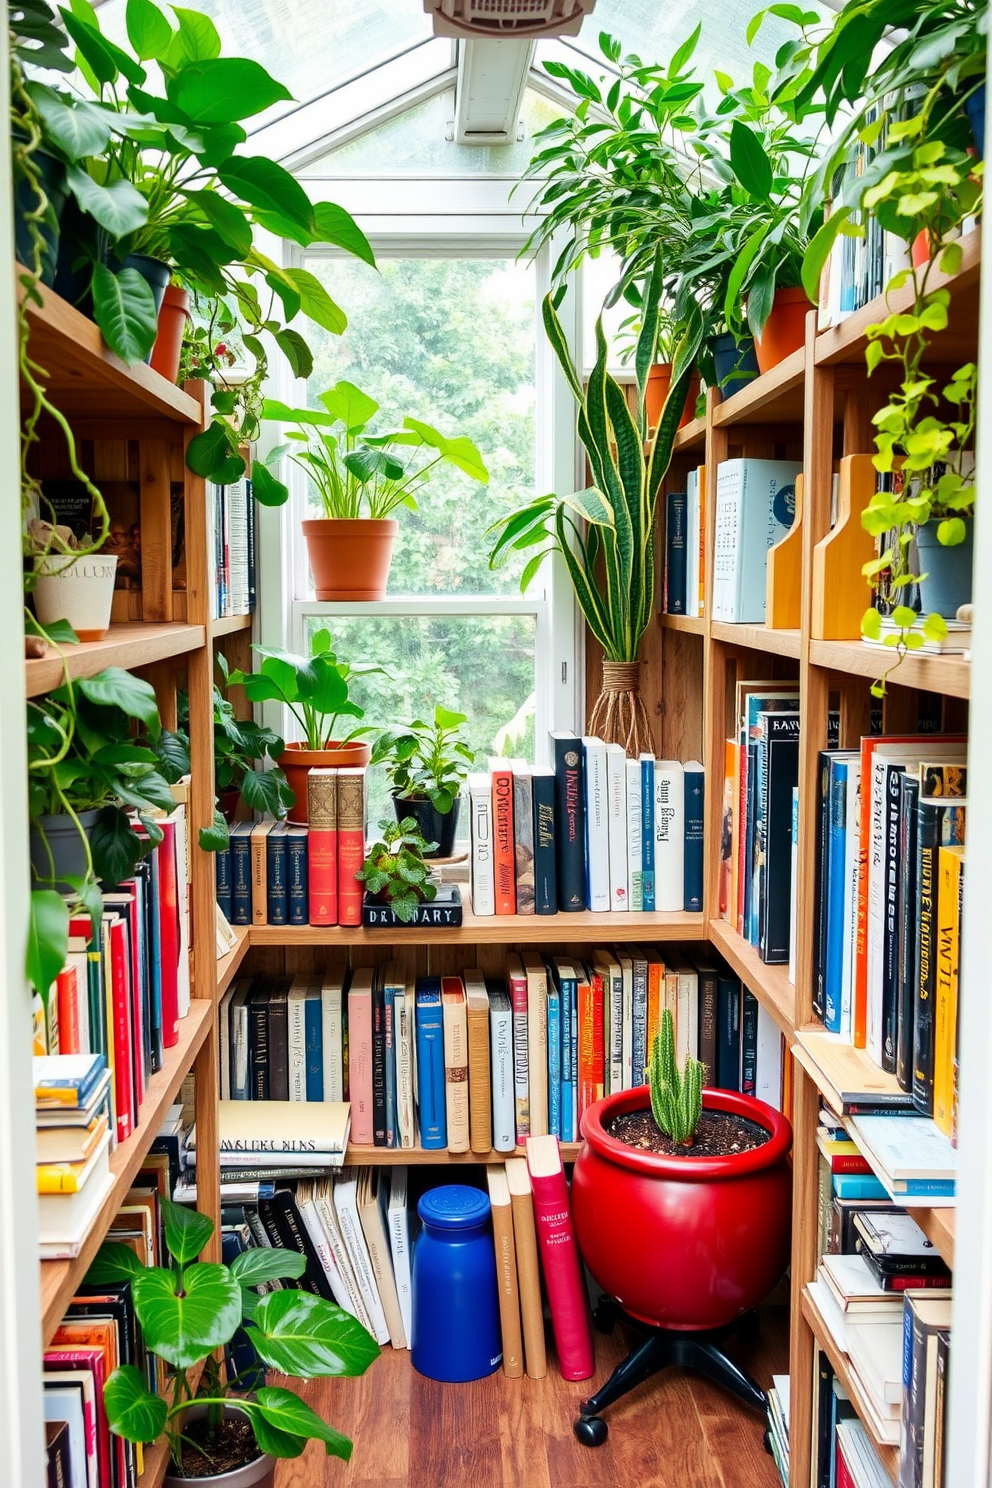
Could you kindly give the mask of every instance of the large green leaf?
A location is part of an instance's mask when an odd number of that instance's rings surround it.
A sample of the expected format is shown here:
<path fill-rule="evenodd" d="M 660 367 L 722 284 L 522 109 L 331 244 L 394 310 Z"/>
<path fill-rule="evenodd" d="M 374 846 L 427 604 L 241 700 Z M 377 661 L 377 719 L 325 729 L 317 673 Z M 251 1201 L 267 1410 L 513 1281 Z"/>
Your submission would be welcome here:
<path fill-rule="evenodd" d="M 735 119 L 731 128 L 730 145 L 730 162 L 735 174 L 743 187 L 753 196 L 766 201 L 771 193 L 772 181 L 772 166 L 758 135 L 740 120 Z"/>
<path fill-rule="evenodd" d="M 257 62 L 251 59 L 218 57 L 188 64 L 167 83 L 167 96 L 195 122 L 213 124 L 237 122 L 263 111 L 279 101 L 292 101 L 292 94 Z"/>
<path fill-rule="evenodd" d="M 286 504 L 289 498 L 289 488 L 275 477 L 264 463 L 259 461 L 252 465 L 251 474 L 252 490 L 255 498 L 262 506 L 277 507 Z"/>
<path fill-rule="evenodd" d="M 196 190 L 188 189 L 182 194 L 197 207 L 215 230 L 243 259 L 252 247 L 252 230 L 242 211 L 229 200 L 213 190 Z"/>
<path fill-rule="evenodd" d="M 222 485 L 234 482 L 244 474 L 245 468 L 244 460 L 232 446 L 237 436 L 229 424 L 222 420 L 215 420 L 189 442 L 186 454 L 186 464 L 194 474 Z"/>
<path fill-rule="evenodd" d="M 291 327 L 284 327 L 274 333 L 274 339 L 286 358 L 295 378 L 308 378 L 313 371 L 313 355 L 309 345 L 301 334 Z"/>
<path fill-rule="evenodd" d="M 332 299 L 315 275 L 306 270 L 295 268 L 287 268 L 284 273 L 298 291 L 303 312 L 310 319 L 333 334 L 341 334 L 347 327 L 347 317 L 344 312 Z"/>
<path fill-rule="evenodd" d="M 489 473 L 474 443 L 465 436 L 450 438 L 423 422 L 407 416 L 404 420 L 404 428 L 418 434 L 424 443 L 439 450 L 444 458 L 475 480 L 483 484 L 488 483 Z"/>
<path fill-rule="evenodd" d="M 103 1401 L 111 1431 L 133 1442 L 150 1442 L 156 1440 L 165 1428 L 169 1407 L 163 1397 L 150 1392 L 143 1372 L 135 1366 L 128 1364 L 116 1368 L 111 1374 L 104 1387 Z"/>
<path fill-rule="evenodd" d="M 263 1298 L 256 1315 L 256 1322 L 247 1332 L 260 1358 L 271 1367 L 287 1374 L 311 1378 L 320 1376 L 361 1375 L 379 1354 L 379 1347 L 361 1324 L 341 1308 L 309 1293 L 293 1289 L 274 1292 Z"/>
<path fill-rule="evenodd" d="M 153 292 L 149 284 L 135 268 L 124 268 L 115 274 L 105 264 L 97 263 L 93 267 L 92 286 L 94 317 L 107 345 L 130 366 L 145 361 L 157 337 L 157 314 Z"/>
<path fill-rule="evenodd" d="M 148 1348 L 176 1367 L 187 1368 L 230 1340 L 242 1319 L 241 1288 L 224 1265 L 194 1262 L 179 1275 L 173 1270 L 150 1268 L 132 1282 L 135 1311 Z"/>
<path fill-rule="evenodd" d="M 95 874 L 107 885 L 116 885 L 130 879 L 141 856 L 142 844 L 122 810 L 114 806 L 106 806 L 101 809 L 89 835 Z"/>
<path fill-rule="evenodd" d="M 214 23 L 208 16 L 198 11 L 171 6 L 179 24 L 168 51 L 162 61 L 166 70 L 175 71 L 188 64 L 212 59 L 218 56 L 221 50 L 221 39 Z"/>
<path fill-rule="evenodd" d="M 159 727 L 158 706 L 151 683 L 119 667 L 109 667 L 92 677 L 79 679 L 75 684 L 79 692 L 90 701 L 101 705 L 118 707 L 130 717 L 138 719 L 157 734 Z"/>
<path fill-rule="evenodd" d="M 247 771 L 241 782 L 240 789 L 242 800 L 250 810 L 275 816 L 282 815 L 286 787 L 285 778 L 271 770 Z"/>
<path fill-rule="evenodd" d="M 597 488 L 590 487 L 563 498 L 564 504 L 572 509 L 582 518 L 597 525 L 611 528 L 615 527 L 615 514 L 611 505 Z"/>
<path fill-rule="evenodd" d="M 142 61 L 159 59 L 166 53 L 172 40 L 173 32 L 168 20 L 151 0 L 127 0 L 125 19 L 128 39 L 138 59 Z"/>
<path fill-rule="evenodd" d="M 61 5 L 59 9 L 67 31 L 77 47 L 80 54 L 100 84 L 113 84 L 119 72 L 131 83 L 139 86 L 144 83 L 146 76 L 145 70 L 125 52 L 103 36 L 99 29 Z"/>
<path fill-rule="evenodd" d="M 230 1267 L 231 1273 L 242 1286 L 253 1286 L 273 1280 L 298 1279 L 306 1269 L 306 1260 L 301 1254 L 281 1249 L 265 1249 L 257 1248 L 242 1252 L 233 1259 Z"/>
<path fill-rule="evenodd" d="M 319 400 L 327 411 L 332 423 L 340 421 L 351 435 L 356 435 L 360 433 L 379 409 L 380 404 L 348 380 L 340 380 L 330 389 L 319 395 Z"/>
<path fill-rule="evenodd" d="M 300 669 L 295 676 L 299 700 L 313 706 L 320 714 L 331 715 L 344 711 L 348 698 L 347 684 L 335 665 L 320 657 L 315 657 L 308 665 Z"/>
<path fill-rule="evenodd" d="M 250 1410 L 253 1431 L 258 1447 L 272 1457 L 279 1459 L 295 1458 L 303 1454 L 306 1446 L 306 1438 L 283 1431 L 269 1423 L 262 1412 L 253 1406 Z"/>
<path fill-rule="evenodd" d="M 104 1241 L 86 1272 L 86 1283 L 104 1285 L 128 1281 L 143 1273 L 146 1268 L 131 1247 L 117 1241 Z"/>
<path fill-rule="evenodd" d="M 111 135 L 111 118 L 107 111 L 97 105 L 81 99 L 70 104 L 53 90 L 38 82 L 28 82 L 26 88 L 44 123 L 47 135 L 69 161 L 74 162 L 88 156 L 99 155 L 105 150 Z"/>
<path fill-rule="evenodd" d="M 194 1261 L 208 1242 L 215 1228 L 213 1220 L 208 1216 L 163 1198 L 161 1205 L 165 1223 L 165 1241 L 170 1254 L 181 1266 Z"/>
<path fill-rule="evenodd" d="M 96 220 L 117 241 L 135 231 L 147 221 L 148 205 L 145 199 L 130 182 L 123 180 L 115 181 L 106 186 L 96 183 L 80 165 L 71 165 L 67 173 L 68 185 L 79 206 Z"/>
<path fill-rule="evenodd" d="M 293 1392 L 284 1388 L 267 1386 L 259 1389 L 255 1397 L 260 1413 L 269 1424 L 282 1431 L 324 1442 L 328 1455 L 334 1455 L 348 1461 L 352 1452 L 352 1442 L 325 1422 L 316 1412 Z"/>
<path fill-rule="evenodd" d="M 313 241 L 330 243 L 349 252 L 375 267 L 374 253 L 366 237 L 352 217 L 344 208 L 329 202 L 319 202 L 313 206 L 315 229 Z"/>
<path fill-rule="evenodd" d="M 218 167 L 218 176 L 222 183 L 250 206 L 282 214 L 309 233 L 313 231 L 313 210 L 305 191 L 291 175 L 275 162 L 263 157 L 233 157 Z"/>
<path fill-rule="evenodd" d="M 67 955 L 70 917 L 68 906 L 60 894 L 53 889 L 34 889 L 30 896 L 28 933 L 26 951 L 26 977 L 47 1005 L 50 990 L 63 966 Z"/>

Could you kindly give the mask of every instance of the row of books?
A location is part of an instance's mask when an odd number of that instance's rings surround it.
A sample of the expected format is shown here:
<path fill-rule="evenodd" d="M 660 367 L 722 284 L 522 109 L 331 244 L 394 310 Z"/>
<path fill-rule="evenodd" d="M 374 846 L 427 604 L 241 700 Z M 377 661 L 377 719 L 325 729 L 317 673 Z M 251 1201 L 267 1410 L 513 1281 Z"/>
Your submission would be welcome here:
<path fill-rule="evenodd" d="M 704 773 L 701 763 L 658 760 L 647 754 L 630 761 L 621 746 L 567 732 L 551 733 L 553 767 L 536 767 L 504 759 L 491 759 L 489 773 L 470 774 L 472 904 L 475 915 L 552 914 L 559 912 L 648 910 L 698 912 L 702 909 Z"/>
<path fill-rule="evenodd" d="M 712 585 L 712 618 L 719 622 L 764 624 L 766 613 L 767 551 L 790 531 L 795 517 L 796 482 L 802 471 L 801 462 L 739 458 L 722 462 L 716 469 L 714 543 Z"/>
<path fill-rule="evenodd" d="M 236 823 L 230 829 L 228 849 L 216 854 L 216 887 L 219 906 L 231 925 L 362 925 L 363 888 L 355 876 L 364 861 L 366 770 L 362 768 L 312 769 L 308 776 L 308 827 L 270 820 Z"/>
<path fill-rule="evenodd" d="M 532 953 L 507 955 L 504 977 L 493 977 L 472 968 L 460 976 L 408 978 L 399 963 L 312 975 L 241 978 L 226 991 L 220 1007 L 220 1086 L 222 1102 L 283 1101 L 296 1102 L 301 1133 L 311 1119 L 299 1108 L 349 1100 L 353 1144 L 477 1153 L 511 1152 L 532 1135 L 552 1134 L 564 1141 L 578 1141 L 582 1114 L 596 1099 L 643 1083 L 643 1071 L 664 1007 L 673 1013 L 678 1051 L 704 1060 L 710 1084 L 751 1094 L 783 1108 L 783 1041 L 772 1018 L 726 966 L 696 946 L 655 949 L 625 946 L 591 952 L 588 963 Z M 272 1165 L 262 1154 L 239 1163 L 247 1171 Z"/>
<path fill-rule="evenodd" d="M 666 541 L 662 608 L 664 613 L 699 617 L 705 613 L 705 540 L 706 466 L 700 466 L 687 472 L 685 492 L 670 492 L 666 498 Z"/>
<path fill-rule="evenodd" d="M 768 1392 L 768 1439 L 774 1461 L 784 1488 L 789 1488 L 789 1435 L 791 1396 L 789 1375 L 773 1375 L 771 1387 Z"/>
<path fill-rule="evenodd" d="M 932 1116 L 947 1137 L 955 1130 L 957 987 L 965 856 L 966 788 L 966 740 L 950 736 L 893 735 L 863 738 L 859 750 L 827 751 L 820 755 L 817 858 L 815 1006 L 827 1029 L 848 1039 L 895 1077 L 917 1111 Z"/>
<path fill-rule="evenodd" d="M 252 614 L 256 599 L 256 513 L 250 478 L 246 476 L 229 485 L 210 484 L 207 506 L 208 522 L 208 541 L 213 559 L 212 619 Z"/>
<path fill-rule="evenodd" d="M 796 683 L 740 680 L 736 684 L 735 733 L 726 743 L 719 895 L 720 913 L 756 949 L 767 964 L 788 963 L 794 946 L 794 912 L 793 895 L 798 812 L 800 697 Z"/>

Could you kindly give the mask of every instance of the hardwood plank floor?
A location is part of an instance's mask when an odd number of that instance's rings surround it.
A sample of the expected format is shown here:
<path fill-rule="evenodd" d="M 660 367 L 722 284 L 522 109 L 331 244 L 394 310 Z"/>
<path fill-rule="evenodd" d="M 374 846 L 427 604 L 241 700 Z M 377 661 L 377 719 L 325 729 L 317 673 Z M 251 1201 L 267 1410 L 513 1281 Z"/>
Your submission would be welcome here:
<path fill-rule="evenodd" d="M 628 1483 L 643 1488 L 781 1488 L 774 1464 L 762 1448 L 763 1421 L 756 1413 L 691 1372 L 666 1371 L 606 1411 L 611 1433 L 603 1446 L 592 1450 L 577 1443 L 571 1428 L 580 1403 L 602 1383 L 633 1342 L 633 1335 L 620 1327 L 610 1336 L 595 1334 L 597 1369 L 593 1382 L 563 1382 L 550 1355 L 546 1380 L 509 1380 L 501 1373 L 466 1385 L 446 1385 L 423 1378 L 412 1367 L 408 1353 L 386 1349 L 362 1380 L 315 1380 L 302 1388 L 303 1397 L 356 1443 L 350 1464 L 326 1457 L 317 1443 L 311 1443 L 303 1457 L 277 1465 L 275 1488 L 611 1488 Z M 788 1369 L 788 1311 L 781 1305 L 763 1307 L 759 1338 L 731 1342 L 728 1351 L 767 1389 L 772 1375 Z"/>

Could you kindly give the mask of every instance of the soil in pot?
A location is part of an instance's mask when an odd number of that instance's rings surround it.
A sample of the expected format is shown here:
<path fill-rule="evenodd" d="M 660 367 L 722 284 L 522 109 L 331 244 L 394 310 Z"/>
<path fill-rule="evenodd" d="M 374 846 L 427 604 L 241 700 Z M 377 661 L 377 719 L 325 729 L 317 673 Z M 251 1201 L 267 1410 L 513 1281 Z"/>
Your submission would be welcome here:
<path fill-rule="evenodd" d="M 211 1439 L 207 1418 L 188 1421 L 184 1424 L 180 1466 L 184 1477 L 192 1479 L 215 1476 L 241 1467 L 259 1458 L 260 1454 L 248 1419 L 243 1416 L 231 1416 L 221 1421 L 217 1434 Z"/>
<path fill-rule="evenodd" d="M 766 1144 L 771 1136 L 759 1123 L 730 1112 L 704 1110 L 691 1147 L 678 1144 L 658 1129 L 649 1110 L 641 1110 L 615 1116 L 605 1127 L 610 1136 L 630 1147 L 666 1156 L 711 1158 L 731 1156 L 754 1150 Z"/>

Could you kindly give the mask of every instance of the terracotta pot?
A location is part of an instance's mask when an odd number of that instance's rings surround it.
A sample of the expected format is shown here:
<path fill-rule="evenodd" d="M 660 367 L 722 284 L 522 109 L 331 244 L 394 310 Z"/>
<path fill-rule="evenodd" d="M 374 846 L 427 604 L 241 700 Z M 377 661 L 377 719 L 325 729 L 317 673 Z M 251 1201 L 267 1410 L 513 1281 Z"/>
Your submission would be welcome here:
<path fill-rule="evenodd" d="M 165 1472 L 164 1483 L 167 1488 L 186 1488 L 192 1483 L 200 1488 L 273 1488 L 275 1477 L 276 1459 L 267 1454 L 261 1454 L 252 1461 L 229 1471 L 192 1478 L 177 1476 L 170 1471 Z M 207 1407 L 194 1405 L 185 1413 L 184 1421 L 200 1418 L 206 1413 Z M 238 1415 L 237 1406 L 224 1406 L 224 1415 Z"/>
<path fill-rule="evenodd" d="M 302 522 L 317 600 L 374 601 L 385 598 L 393 546 L 400 525 L 393 519 L 308 519 Z"/>
<path fill-rule="evenodd" d="M 171 284 L 166 288 L 158 317 L 158 334 L 151 353 L 150 366 L 171 383 L 175 383 L 178 375 L 184 331 L 190 316 L 190 297 L 187 291 Z"/>
<path fill-rule="evenodd" d="M 296 802 L 289 812 L 288 819 L 291 823 L 304 824 L 308 823 L 307 777 L 312 768 L 333 768 L 362 767 L 369 763 L 372 746 L 358 741 L 321 750 L 310 750 L 300 743 L 287 743 L 284 754 L 276 761 L 284 771 L 290 788 L 295 792 Z"/>
<path fill-rule="evenodd" d="M 912 265 L 917 269 L 926 267 L 931 257 L 931 250 L 930 235 L 927 229 L 922 229 L 917 235 L 911 244 L 910 253 Z"/>
<path fill-rule="evenodd" d="M 705 1090 L 704 1109 L 729 1112 L 755 1121 L 771 1134 L 768 1142 L 751 1152 L 719 1158 L 666 1157 L 630 1147 L 607 1134 L 606 1126 L 614 1116 L 649 1107 L 649 1089 L 644 1086 L 596 1102 L 582 1118 L 583 1145 L 575 1165 L 570 1199 L 581 1253 L 596 1280 L 628 1313 L 648 1323 L 691 1332 L 722 1327 L 763 1299 L 782 1275 L 789 1260 L 792 1174 L 786 1159 L 793 1141 L 789 1120 L 764 1102 L 729 1091 Z"/>
<path fill-rule="evenodd" d="M 755 338 L 755 350 L 760 371 L 763 375 L 805 344 L 806 317 L 811 305 L 804 287 L 777 288 L 773 300 L 772 309 L 761 336 Z"/>
<path fill-rule="evenodd" d="M 645 406 L 649 428 L 657 428 L 670 388 L 673 370 L 673 363 L 657 363 L 650 368 L 645 393 Z M 686 398 L 685 408 L 678 427 L 683 428 L 692 420 L 699 391 L 699 378 L 697 373 L 692 373 Z"/>

